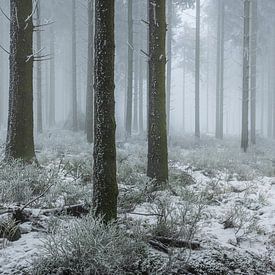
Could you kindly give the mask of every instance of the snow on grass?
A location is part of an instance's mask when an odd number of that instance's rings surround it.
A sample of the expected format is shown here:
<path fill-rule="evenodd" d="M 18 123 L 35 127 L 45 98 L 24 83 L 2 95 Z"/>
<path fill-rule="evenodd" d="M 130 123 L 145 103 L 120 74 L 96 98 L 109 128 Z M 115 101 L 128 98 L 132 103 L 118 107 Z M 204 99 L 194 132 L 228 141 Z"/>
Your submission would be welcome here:
<path fill-rule="evenodd" d="M 204 256 L 212 258 L 209 251 L 214 251 L 219 247 L 237 259 L 240 252 L 246 258 L 249 252 L 269 260 L 275 267 L 275 173 L 272 161 L 274 154 L 274 142 L 262 140 L 259 146 L 252 148 L 246 155 L 239 150 L 239 144 L 232 138 L 222 142 L 207 138 L 199 144 L 193 144 L 191 140 L 177 144 L 170 148 L 169 160 L 170 176 L 169 189 L 151 193 L 149 180 L 146 176 L 146 145 L 127 143 L 119 143 L 117 152 L 118 181 L 120 190 L 119 205 L 120 220 L 127 219 L 142 227 L 144 231 L 168 233 L 183 237 L 196 215 L 199 203 L 196 199 L 203 198 L 203 210 L 200 214 L 196 227 L 192 229 L 192 239 L 201 240 L 203 249 L 192 254 L 192 261 L 199 262 Z M 56 175 L 57 182 L 43 199 L 31 207 L 61 207 L 69 204 L 89 202 L 91 198 L 92 186 L 90 182 L 92 170 L 92 147 L 86 143 L 83 133 L 72 133 L 68 131 L 55 131 L 46 133 L 37 137 L 37 155 L 42 167 L 49 171 L 55 169 L 61 164 L 62 168 Z M 22 268 L 29 267 L 31 261 L 39 251 L 38 246 L 42 242 L 39 238 L 43 233 L 31 232 L 23 235 L 17 242 L 9 243 L 0 249 L 0 274 L 20 274 Z M 163 215 L 167 211 L 167 221 L 161 220 L 159 214 Z M 186 215 L 183 219 L 180 209 L 184 209 Z M 155 227 L 158 223 L 167 227 Z M 30 210 L 39 213 L 39 208 Z M 0 133 L 0 139 L 5 136 Z"/>

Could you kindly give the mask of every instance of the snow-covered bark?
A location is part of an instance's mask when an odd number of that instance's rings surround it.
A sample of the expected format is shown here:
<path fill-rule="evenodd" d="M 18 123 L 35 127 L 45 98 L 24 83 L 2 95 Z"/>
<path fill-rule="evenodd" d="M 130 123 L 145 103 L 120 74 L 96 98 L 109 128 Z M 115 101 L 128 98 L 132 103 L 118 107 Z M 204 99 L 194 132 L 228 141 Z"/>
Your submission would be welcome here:
<path fill-rule="evenodd" d="M 167 142 L 166 115 L 165 75 L 166 58 L 165 49 L 166 32 L 165 11 L 165 0 L 149 0 L 149 116 L 148 139 L 148 160 L 147 175 L 151 178 L 156 179 L 158 183 L 167 181 L 168 177 Z"/>
<path fill-rule="evenodd" d="M 95 135 L 94 140 L 94 157 L 93 180 L 94 187 L 93 192 L 93 206 L 96 215 L 103 215 L 105 222 L 117 218 L 117 201 L 118 189 L 116 179 L 116 160 L 115 131 L 116 127 L 115 118 L 114 85 L 114 55 L 115 51 L 114 34 L 114 0 L 95 0 L 95 66 L 94 70 L 95 78 L 94 90 L 95 94 L 94 131 Z"/>
<path fill-rule="evenodd" d="M 7 134 L 6 151 L 6 158 L 18 158 L 29 161 L 35 158 L 33 132 L 33 21 L 33 9 L 32 0 L 20 1 L 22 0 L 10 0 L 10 75 L 9 98 L 8 130 Z"/>
<path fill-rule="evenodd" d="M 90 0 L 89 2 L 88 0 L 88 44 L 87 77 L 86 99 L 86 127 L 87 141 L 92 144 L 94 137 L 94 120 L 93 116 L 94 104 L 94 98 L 93 85 L 94 79 L 93 70 L 93 66 L 94 52 L 93 54 L 94 47 L 93 43 L 94 37 L 94 0 Z"/>

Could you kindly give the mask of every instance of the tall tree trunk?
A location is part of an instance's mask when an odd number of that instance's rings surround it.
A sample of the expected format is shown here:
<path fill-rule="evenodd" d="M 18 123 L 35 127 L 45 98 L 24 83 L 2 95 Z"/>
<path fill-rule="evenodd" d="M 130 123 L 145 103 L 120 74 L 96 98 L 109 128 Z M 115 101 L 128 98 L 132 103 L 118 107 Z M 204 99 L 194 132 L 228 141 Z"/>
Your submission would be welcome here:
<path fill-rule="evenodd" d="M 251 39 L 250 37 L 251 43 L 251 56 L 250 71 L 251 69 L 250 88 L 251 92 L 250 99 L 250 112 L 251 134 L 251 142 L 252 144 L 256 144 L 256 100 L 257 78 L 257 0 L 252 0 L 251 3 Z"/>
<path fill-rule="evenodd" d="M 158 184 L 166 182 L 168 179 L 168 164 L 167 141 L 166 116 L 166 107 L 165 100 L 166 102 L 165 89 L 165 72 L 166 62 L 165 43 L 166 33 L 165 10 L 165 0 L 149 0 L 149 78 L 150 82 L 149 91 L 149 116 L 148 139 L 148 160 L 147 175 L 151 178 L 156 180 Z"/>
<path fill-rule="evenodd" d="M 36 115 L 37 121 L 37 131 L 38 133 L 42 133 L 43 129 L 42 110 L 42 70 L 41 63 L 39 60 L 37 63 L 37 111 Z M 38 0 L 36 10 L 36 14 L 37 18 L 36 23 L 37 21 L 38 30 L 36 31 L 37 47 L 37 48 L 38 53 L 41 49 L 41 32 L 39 29 L 40 23 L 41 25 L 40 12 L 40 0 Z"/>
<path fill-rule="evenodd" d="M 244 3 L 244 28 L 243 61 L 243 83 L 242 94 L 243 92 L 242 99 L 242 128 L 241 143 L 241 147 L 246 153 L 248 146 L 248 117 L 249 95 L 249 62 L 250 56 L 249 58 L 250 48 L 249 38 L 250 20 L 249 21 L 250 13 L 250 0 L 245 0 Z"/>
<path fill-rule="evenodd" d="M 195 135 L 198 139 L 200 136 L 200 0 L 196 0 L 196 48 L 195 67 Z"/>
<path fill-rule="evenodd" d="M 50 127 L 54 127 L 55 125 L 55 35 L 53 29 L 51 31 L 50 51 L 51 55 L 50 66 L 50 82 L 49 101 L 49 125 Z"/>
<path fill-rule="evenodd" d="M 182 94 L 183 92 L 182 96 L 183 100 L 182 105 L 182 116 L 183 114 L 182 120 L 182 124 L 183 134 L 185 131 L 185 98 L 186 82 L 186 49 L 187 48 L 183 47 L 183 73 Z"/>
<path fill-rule="evenodd" d="M 12 158 L 21 159 L 25 161 L 30 161 L 35 159 L 33 132 L 33 26 L 32 17 L 33 9 L 32 0 L 27 0 L 23 1 L 19 0 L 10 0 L 10 75 L 9 98 L 9 104 L 8 127 L 6 147 L 6 159 Z"/>
<path fill-rule="evenodd" d="M 220 133 L 219 135 L 220 139 L 223 139 L 224 131 L 224 19 L 225 7 L 224 0 L 221 0 L 221 23 L 220 21 L 221 27 L 221 44 L 220 67 L 220 109 L 219 107 L 220 115 L 220 125 L 219 130 L 220 128 Z"/>
<path fill-rule="evenodd" d="M 127 87 L 127 91 L 126 112 L 126 138 L 130 137 L 132 132 L 132 116 L 133 86 L 133 2 L 132 0 L 128 0 L 128 74 L 127 78 L 128 78 Z"/>
<path fill-rule="evenodd" d="M 89 143 L 93 143 L 94 139 L 94 120 L 93 116 L 94 106 L 94 98 L 93 87 L 94 77 L 93 73 L 94 53 L 93 54 L 94 46 L 93 44 L 94 40 L 94 0 L 89 0 L 88 3 L 88 48 L 87 79 L 86 100 L 86 128 L 87 140 Z"/>
<path fill-rule="evenodd" d="M 217 66 L 216 73 L 216 138 L 221 139 L 223 138 L 223 94 L 224 86 L 223 88 L 224 76 L 224 0 L 219 0 L 218 3 L 218 15 L 217 30 L 218 28 L 217 37 L 217 63 L 216 68 Z"/>
<path fill-rule="evenodd" d="M 143 60 L 141 56 L 139 54 L 139 133 L 142 134 L 143 134 L 144 127 L 143 124 L 143 81 L 144 71 L 143 73 L 144 67 Z"/>
<path fill-rule="evenodd" d="M 138 102 L 139 84 L 139 47 L 137 42 L 136 44 L 136 51 L 137 49 L 138 53 L 136 53 L 135 63 L 134 68 L 135 66 L 134 75 L 134 102 L 133 119 L 133 130 L 136 132 L 138 132 Z"/>
<path fill-rule="evenodd" d="M 77 106 L 77 82 L 76 78 L 77 76 L 76 57 L 76 0 L 72 0 L 72 130 L 77 132 L 78 128 L 78 116 L 77 111 L 78 113 Z"/>
<path fill-rule="evenodd" d="M 94 185 L 93 194 L 93 207 L 97 216 L 102 216 L 105 222 L 112 220 L 117 218 L 117 203 L 118 189 L 116 179 L 116 157 L 115 134 L 116 125 L 115 122 L 114 77 L 114 56 L 115 52 L 114 29 L 114 0 L 95 0 L 95 64 L 94 68 L 95 80 L 95 95 L 94 130 L 95 134 L 94 141 L 94 157 L 93 180 Z"/>
<path fill-rule="evenodd" d="M 167 38 L 167 84 L 166 92 L 167 90 L 166 100 L 167 98 L 166 104 L 167 124 L 167 132 L 169 138 L 170 130 L 170 121 L 171 101 L 171 88 L 172 68 L 172 29 L 173 5 L 173 1 L 167 1 L 167 19 L 168 23 Z"/>

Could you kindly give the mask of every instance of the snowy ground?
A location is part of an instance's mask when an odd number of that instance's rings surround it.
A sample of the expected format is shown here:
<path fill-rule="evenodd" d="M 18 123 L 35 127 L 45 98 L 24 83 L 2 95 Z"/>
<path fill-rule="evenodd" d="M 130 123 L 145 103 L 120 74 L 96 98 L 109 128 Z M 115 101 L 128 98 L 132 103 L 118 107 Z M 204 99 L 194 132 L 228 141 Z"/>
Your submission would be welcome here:
<path fill-rule="evenodd" d="M 183 234 L 194 233 L 191 239 L 201 241 L 202 249 L 191 253 L 190 262 L 194 261 L 198 262 L 202 259 L 211 258 L 214 250 L 224 254 L 227 250 L 229 257 L 235 257 L 252 255 L 252 259 L 258 259 L 270 267 L 269 271 L 235 271 L 229 274 L 275 274 L 275 176 L 271 161 L 274 154 L 274 143 L 268 142 L 254 148 L 246 155 L 240 152 L 237 141 L 233 139 L 216 145 L 211 138 L 206 138 L 199 147 L 186 138 L 184 146 L 177 141 L 170 150 L 170 160 L 171 180 L 169 190 L 158 191 L 153 199 L 141 198 L 147 179 L 145 175 L 146 149 L 143 145 L 134 145 L 134 143 L 143 144 L 138 139 L 129 144 L 118 143 L 118 179 L 121 191 L 119 209 L 121 219 L 140 223 L 144 227 L 149 224 L 154 224 L 158 216 L 151 215 L 163 210 L 168 210 L 168 219 L 170 214 L 177 216 L 181 206 L 186 211 L 184 219 L 189 223 L 189 227 L 181 223 Z M 72 135 L 68 132 L 54 132 L 43 135 L 37 139 L 37 153 L 40 164 L 49 172 L 60 166 L 55 176 L 57 183 L 42 200 L 31 207 L 48 208 L 87 202 L 91 195 L 89 179 L 91 158 L 91 149 L 81 134 Z M 20 226 L 24 233 L 18 241 L 11 242 L 1 239 L 0 258 L 0 274 L 23 274 L 31 264 L 32 260 L 40 253 L 45 230 L 37 230 L 37 225 L 26 223 Z M 197 229 L 190 229 L 194 215 L 198 215 L 200 220 L 193 226 Z M 5 202 L 0 205 L 0 210 L 9 206 L 14 206 L 14 202 L 9 204 Z M 47 223 L 51 219 L 42 215 L 42 224 Z M 156 203 L 157 198 L 163 198 L 162 203 L 166 202 L 165 206 Z M 29 209 L 39 216 L 39 210 Z M 202 202 L 197 198 L 203 198 Z"/>

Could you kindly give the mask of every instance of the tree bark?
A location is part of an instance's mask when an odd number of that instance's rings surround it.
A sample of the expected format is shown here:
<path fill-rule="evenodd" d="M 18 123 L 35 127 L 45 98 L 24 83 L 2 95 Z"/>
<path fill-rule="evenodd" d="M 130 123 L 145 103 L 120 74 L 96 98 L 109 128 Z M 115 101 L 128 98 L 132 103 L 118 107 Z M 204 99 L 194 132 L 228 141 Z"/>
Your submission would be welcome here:
<path fill-rule="evenodd" d="M 149 0 L 149 79 L 150 83 L 149 88 L 149 116 L 148 139 L 148 160 L 147 175 L 151 178 L 156 180 L 157 184 L 165 183 L 168 179 L 167 133 L 166 124 L 166 107 L 165 100 L 166 102 L 165 89 L 165 69 L 166 65 L 165 42 L 166 33 L 165 10 L 165 0 Z"/>
<path fill-rule="evenodd" d="M 128 74 L 127 79 L 128 77 L 127 86 L 127 90 L 126 111 L 126 138 L 127 138 L 131 137 L 132 131 L 132 114 L 133 88 L 133 2 L 132 0 L 128 0 Z"/>
<path fill-rule="evenodd" d="M 170 120 L 171 100 L 171 87 L 172 67 L 172 25 L 173 1 L 167 1 L 167 20 L 168 22 L 167 39 L 167 86 L 166 91 L 167 89 L 167 93 L 166 100 L 167 98 L 166 104 L 167 124 L 167 134 L 169 138 L 170 130 Z"/>
<path fill-rule="evenodd" d="M 103 216 L 105 222 L 112 220 L 117 218 L 117 203 L 118 189 L 116 179 L 116 157 L 115 134 L 116 125 L 115 122 L 114 81 L 114 56 L 115 52 L 114 29 L 114 0 L 95 0 L 95 66 L 94 70 L 95 78 L 95 94 L 94 131 L 95 135 L 94 140 L 94 157 L 93 180 L 94 185 L 93 194 L 93 208 L 97 216 Z"/>
<path fill-rule="evenodd" d="M 33 22 L 32 13 L 33 11 L 32 0 L 27 0 L 23 1 L 19 0 L 10 0 L 10 75 L 9 98 L 9 105 L 8 126 L 6 148 L 6 159 L 10 158 L 21 159 L 25 161 L 31 161 L 35 159 L 33 132 Z"/>
<path fill-rule="evenodd" d="M 245 0 L 244 3 L 244 31 L 243 52 L 243 83 L 242 94 L 243 92 L 242 99 L 242 128 L 241 143 L 241 147 L 246 153 L 248 146 L 248 117 L 249 95 L 249 63 L 250 45 L 249 40 L 250 18 L 249 20 L 250 14 L 250 0 Z"/>
<path fill-rule="evenodd" d="M 42 72 L 41 61 L 37 61 L 37 111 L 36 115 L 37 121 L 37 131 L 38 133 L 42 133 L 43 129 L 42 112 Z M 41 49 L 41 32 L 39 29 L 40 23 L 41 25 L 40 10 L 40 0 L 38 0 L 37 4 L 36 11 L 37 20 L 36 20 L 38 28 L 36 32 L 37 46 L 37 51 L 38 53 Z"/>
<path fill-rule="evenodd" d="M 94 139 L 94 119 L 93 115 L 94 107 L 94 93 L 93 89 L 94 77 L 93 72 L 94 54 L 93 52 L 94 48 L 93 44 L 94 36 L 94 0 L 89 0 L 88 5 L 88 49 L 87 80 L 86 101 L 86 128 L 87 140 L 89 143 L 93 143 Z"/>
<path fill-rule="evenodd" d="M 200 0 L 196 0 L 196 49 L 195 68 L 195 135 L 198 139 L 200 136 Z"/>

